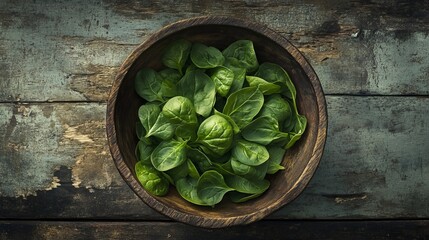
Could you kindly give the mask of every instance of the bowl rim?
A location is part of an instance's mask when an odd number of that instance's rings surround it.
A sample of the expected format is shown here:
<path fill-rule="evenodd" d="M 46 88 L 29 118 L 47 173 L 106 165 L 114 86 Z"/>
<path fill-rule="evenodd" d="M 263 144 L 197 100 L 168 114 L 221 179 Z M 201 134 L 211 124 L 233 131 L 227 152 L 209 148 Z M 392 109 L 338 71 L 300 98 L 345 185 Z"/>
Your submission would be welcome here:
<path fill-rule="evenodd" d="M 167 25 L 151 35 L 143 42 L 131 52 L 120 67 L 112 85 L 107 103 L 106 120 L 106 130 L 110 151 L 115 164 L 122 177 L 129 186 L 149 207 L 170 218 L 191 225 L 209 228 L 218 228 L 236 225 L 244 225 L 259 220 L 272 213 L 293 200 L 302 192 L 309 182 L 319 164 L 325 146 L 327 135 L 327 115 L 326 102 L 320 81 L 314 70 L 299 50 L 294 46 L 284 37 L 262 24 L 225 16 L 201 16 L 180 20 Z M 284 194 L 288 198 L 282 197 L 278 198 L 273 204 L 266 208 L 248 214 L 230 217 L 212 217 L 208 218 L 203 216 L 191 215 L 169 207 L 156 199 L 145 191 L 134 177 L 131 171 L 126 164 L 117 143 L 115 121 L 114 122 L 116 100 L 119 89 L 126 75 L 136 59 L 146 50 L 159 40 L 164 38 L 172 34 L 190 27 L 200 26 L 198 25 L 226 25 L 243 28 L 263 35 L 268 37 L 286 50 L 297 62 L 307 76 L 314 90 L 317 104 L 319 121 L 316 141 L 311 157 L 300 176 L 293 186 Z"/>

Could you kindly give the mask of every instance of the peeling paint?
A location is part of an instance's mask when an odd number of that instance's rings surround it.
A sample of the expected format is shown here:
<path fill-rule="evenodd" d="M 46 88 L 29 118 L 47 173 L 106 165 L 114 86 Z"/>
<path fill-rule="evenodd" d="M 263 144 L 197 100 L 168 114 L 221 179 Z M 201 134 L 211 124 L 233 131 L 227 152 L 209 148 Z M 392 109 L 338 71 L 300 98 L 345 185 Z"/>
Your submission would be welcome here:
<path fill-rule="evenodd" d="M 21 105 L 17 108 L 17 112 L 22 114 L 22 116 L 26 117 L 30 116 L 32 110 L 23 105 Z"/>
<path fill-rule="evenodd" d="M 53 104 L 33 104 L 21 105 L 17 107 L 13 104 L 0 105 L 0 116 L 6 116 L 0 119 L 0 136 L 6 136 L 0 138 L 0 187 L 0 197 L 24 197 L 36 195 L 38 191 L 48 191 L 60 187 L 62 182 L 72 181 L 73 187 L 106 188 L 113 184 L 122 183 L 119 175 L 110 156 L 106 140 L 104 123 L 103 118 L 105 114 L 105 105 L 95 104 Z M 59 166 L 70 168 L 72 173 L 71 179 L 61 179 L 54 175 Z"/>
<path fill-rule="evenodd" d="M 57 187 L 61 186 L 60 179 L 57 177 L 55 176 L 51 179 L 53 179 L 51 183 L 51 185 L 44 189 L 47 191 L 51 190 L 55 188 L 59 188 Z"/>
<path fill-rule="evenodd" d="M 82 183 L 78 176 L 71 175 L 73 176 L 72 186 L 76 188 L 80 188 L 80 184 Z"/>
<path fill-rule="evenodd" d="M 82 143 L 92 143 L 94 142 L 90 137 L 89 139 L 88 135 L 78 133 L 77 130 L 78 126 L 72 127 L 66 124 L 64 126 L 65 131 L 64 134 L 64 138 L 74 140 L 76 140 Z"/>

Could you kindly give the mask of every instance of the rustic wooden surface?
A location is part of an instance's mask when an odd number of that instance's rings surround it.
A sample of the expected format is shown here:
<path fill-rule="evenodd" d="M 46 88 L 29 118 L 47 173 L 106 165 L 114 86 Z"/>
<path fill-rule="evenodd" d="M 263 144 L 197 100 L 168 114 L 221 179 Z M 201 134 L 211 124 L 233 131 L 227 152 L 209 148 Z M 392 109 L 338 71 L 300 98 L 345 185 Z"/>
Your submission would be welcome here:
<path fill-rule="evenodd" d="M 344 238 L 351 232 L 359 232 L 356 238 L 367 239 L 421 239 L 428 238 L 429 194 L 429 1 L 314 1 L 180 1 L 78 1 L 52 0 L 46 1 L 0 0 L 0 217 L 0 239 L 15 239 L 26 230 L 35 238 L 55 239 L 58 232 L 64 229 L 89 238 L 113 236 L 124 231 L 133 231 L 140 226 L 144 229 L 140 236 L 167 237 L 161 230 L 150 235 L 150 228 L 171 229 L 171 236 L 184 239 L 184 231 L 195 230 L 193 238 L 209 235 L 218 237 L 247 236 L 243 231 L 271 233 L 273 237 L 280 236 L 276 229 L 286 229 L 298 239 L 314 236 Z M 230 229 L 224 232 L 202 230 L 172 222 L 144 205 L 124 183 L 113 163 L 107 145 L 105 133 L 105 113 L 107 96 L 119 65 L 134 48 L 160 27 L 179 19 L 202 15 L 226 15 L 261 23 L 282 34 L 301 50 L 313 66 L 320 79 L 326 95 L 328 110 L 328 139 L 323 158 L 307 189 L 296 200 L 259 223 L 248 227 Z M 313 221 L 328 220 L 328 225 L 319 224 L 313 229 Z M 138 237 L 138 232 L 127 235 L 130 239 Z M 339 231 L 325 231 L 327 226 Z M 128 220 L 132 221 L 130 227 L 123 222 Z M 98 235 L 105 230 L 109 235 Z"/>

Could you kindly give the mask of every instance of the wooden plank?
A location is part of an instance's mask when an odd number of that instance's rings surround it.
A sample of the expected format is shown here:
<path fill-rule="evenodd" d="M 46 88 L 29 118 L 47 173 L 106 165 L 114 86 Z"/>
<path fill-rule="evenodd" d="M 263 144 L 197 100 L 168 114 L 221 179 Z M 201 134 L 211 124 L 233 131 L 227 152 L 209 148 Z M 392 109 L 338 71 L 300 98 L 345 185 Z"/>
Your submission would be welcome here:
<path fill-rule="evenodd" d="M 396 221 L 263 221 L 246 226 L 241 226 L 214 230 L 195 227 L 173 222 L 91 222 L 17 221 L 0 221 L 0 238 L 5 240 L 12 239 L 96 239 L 203 239 L 211 240 L 218 239 L 302 239 L 376 239 L 387 239 L 391 240 L 408 239 L 422 240 L 429 238 L 429 221 L 425 220 L 400 220 Z"/>
<path fill-rule="evenodd" d="M 305 191 L 294 201 L 269 217 L 273 219 L 404 218 L 427 218 L 429 214 L 429 120 L 427 116 L 429 109 L 429 97 L 384 97 L 328 96 L 328 139 L 324 155 L 314 177 Z M 124 218 L 141 219 L 167 219 L 144 205 L 125 184 L 119 175 L 110 156 L 105 137 L 105 104 L 91 103 L 42 103 L 26 105 L 20 104 L 0 104 L 0 147 L 0 218 L 47 218 L 81 218 L 120 219 Z"/>
<path fill-rule="evenodd" d="M 1 1 L 0 10 L 0 101 L 105 101 L 115 74 L 119 66 L 133 48 L 161 27 L 179 19 L 207 14 L 228 16 L 260 22 L 284 35 L 304 53 L 314 67 L 320 78 L 326 94 L 342 94 L 425 95 L 429 94 L 429 86 L 427 82 L 429 67 L 429 5 L 422 1 L 403 1 L 368 3 L 364 1 L 343 2 L 338 0 L 324 1 L 299 1 L 270 3 L 269 1 L 228 1 L 224 2 L 210 1 L 187 1 L 173 4 L 163 1 L 140 2 L 130 1 L 54 1 L 32 2 L 20 1 Z"/>

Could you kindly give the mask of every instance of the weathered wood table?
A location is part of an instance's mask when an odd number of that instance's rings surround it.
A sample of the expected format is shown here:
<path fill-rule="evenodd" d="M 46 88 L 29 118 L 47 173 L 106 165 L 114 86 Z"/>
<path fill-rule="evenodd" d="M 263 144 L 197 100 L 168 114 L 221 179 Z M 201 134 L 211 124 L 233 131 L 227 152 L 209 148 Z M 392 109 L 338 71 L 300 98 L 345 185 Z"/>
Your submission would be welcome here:
<path fill-rule="evenodd" d="M 429 1 L 423 1 L 278 1 L 82 1 L 50 0 L 46 1 L 0 0 L 0 239 L 166 239 L 272 239 L 279 238 L 302 239 L 429 239 Z M 105 125 L 106 100 L 117 69 L 132 49 L 161 27 L 176 20 L 201 15 L 225 15 L 262 23 L 285 36 L 305 54 L 319 76 L 326 95 L 329 119 L 328 138 L 323 158 L 308 187 L 295 201 L 263 220 L 252 225 L 213 230 L 203 229 L 172 221 L 147 207 L 125 184 L 114 165 L 106 142 Z"/>

